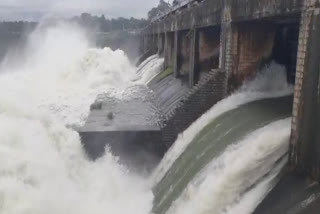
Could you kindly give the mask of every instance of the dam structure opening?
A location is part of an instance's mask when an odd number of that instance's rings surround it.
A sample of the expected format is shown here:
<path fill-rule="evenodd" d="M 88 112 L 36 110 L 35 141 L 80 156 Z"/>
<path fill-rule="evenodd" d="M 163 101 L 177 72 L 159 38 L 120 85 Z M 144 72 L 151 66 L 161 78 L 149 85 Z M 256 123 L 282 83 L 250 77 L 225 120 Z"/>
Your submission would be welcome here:
<path fill-rule="evenodd" d="M 81 26 L 65 21 L 47 22 L 41 23 L 31 32 L 19 53 L 8 54 L 0 65 L 0 213 L 9 214 L 65 214 L 101 214 L 105 213 L 124 214 L 285 214 L 317 214 L 320 208 L 319 161 L 317 140 L 319 88 L 320 2 L 304 0 L 251 0 L 245 1 L 190 0 L 185 1 L 151 22 L 139 34 L 140 56 L 132 61 L 124 51 L 96 47 L 96 43 Z"/>

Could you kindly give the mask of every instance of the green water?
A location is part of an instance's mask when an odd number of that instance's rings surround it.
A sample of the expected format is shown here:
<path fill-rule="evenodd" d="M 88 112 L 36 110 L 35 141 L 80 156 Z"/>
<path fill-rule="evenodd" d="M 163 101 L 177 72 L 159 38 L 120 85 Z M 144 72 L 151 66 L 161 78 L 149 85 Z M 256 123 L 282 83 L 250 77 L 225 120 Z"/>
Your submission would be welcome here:
<path fill-rule="evenodd" d="M 153 212 L 157 214 L 162 214 L 166 212 L 174 201 L 179 197 L 188 184 L 202 168 L 206 166 L 212 160 L 220 155 L 228 146 L 241 140 L 248 134 L 273 122 L 282 119 L 290 117 L 292 112 L 292 96 L 286 96 L 288 97 L 273 98 L 256 101 L 243 105 L 236 109 L 227 112 L 212 121 L 200 131 L 192 141 L 181 156 L 177 159 L 162 180 L 155 186 L 153 190 L 155 197 L 154 201 Z"/>

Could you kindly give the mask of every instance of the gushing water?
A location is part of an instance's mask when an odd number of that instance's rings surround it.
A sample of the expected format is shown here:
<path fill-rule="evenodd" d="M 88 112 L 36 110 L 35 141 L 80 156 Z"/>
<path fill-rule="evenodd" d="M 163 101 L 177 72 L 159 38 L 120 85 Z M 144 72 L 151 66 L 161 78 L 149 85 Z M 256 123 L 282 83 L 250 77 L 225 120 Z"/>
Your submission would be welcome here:
<path fill-rule="evenodd" d="M 291 93 L 292 87 L 286 84 L 284 70 L 280 65 L 272 64 L 254 81 L 247 83 L 240 91 L 217 104 L 182 134 L 149 179 L 137 176 L 123 166 L 107 151 L 105 156 L 94 162 L 89 161 L 84 153 L 78 134 L 68 127 L 81 125 L 87 117 L 90 105 L 100 93 L 107 93 L 121 98 L 122 92 L 137 82 L 146 84 L 159 73 L 164 60 L 152 55 L 137 71 L 122 51 L 113 51 L 109 48 L 99 49 L 93 48 L 84 31 L 79 27 L 65 23 L 60 23 L 49 26 L 42 25 L 30 36 L 25 50 L 18 59 L 7 58 L 1 66 L 0 87 L 0 213 L 9 214 L 98 214 L 103 213 L 126 214 L 132 213 L 143 214 L 151 214 L 153 195 L 149 182 L 158 183 L 201 130 L 217 117 L 248 102 L 265 98 L 282 96 Z M 286 152 L 288 143 L 289 119 L 278 121 L 259 129 L 227 148 L 227 150 L 213 160 L 196 176 L 170 208 L 167 213 L 251 213 L 255 207 L 272 186 L 272 182 L 284 164 L 275 162 Z M 269 79 L 276 76 L 271 86 Z M 268 176 L 261 180 L 262 175 Z"/>
<path fill-rule="evenodd" d="M 176 201 L 169 211 L 168 214 L 188 214 L 196 213 L 200 214 L 211 213 L 222 213 L 229 209 L 229 206 L 239 201 L 244 193 L 272 169 L 277 161 L 287 152 L 290 133 L 290 119 L 277 122 L 271 124 L 252 133 L 239 143 L 229 146 L 225 152 L 220 156 L 212 161 L 188 186 L 184 191 L 180 199 Z M 255 199 L 251 200 L 254 204 Z M 261 195 L 260 191 L 257 195 Z"/>
<path fill-rule="evenodd" d="M 2 65 L 0 84 L 0 88 L 5 97 L 10 97 L 19 105 L 26 103 L 30 103 L 38 108 L 48 111 L 68 125 L 78 125 L 84 122 L 84 120 L 89 110 L 89 106 L 100 93 L 112 90 L 116 92 L 123 90 L 131 83 L 131 79 L 135 77 L 135 69 L 130 63 L 123 51 L 113 51 L 109 48 L 101 49 L 92 48 L 89 41 L 86 36 L 85 32 L 79 27 L 69 24 L 61 23 L 50 27 L 40 26 L 30 37 L 24 54 L 17 60 L 19 64 L 15 66 L 10 66 Z"/>
<path fill-rule="evenodd" d="M 159 58 L 159 56 L 157 55 L 152 55 L 143 62 L 137 69 L 137 73 L 139 77 L 139 82 L 143 84 L 147 84 L 162 71 L 164 63 L 164 58 Z"/>
<path fill-rule="evenodd" d="M 131 84 L 131 79 L 134 75 L 134 69 L 125 55 L 122 51 L 112 51 L 108 48 L 99 50 L 91 47 L 83 31 L 78 27 L 63 23 L 49 27 L 41 26 L 30 37 L 25 54 L 17 66 L 2 65 L 0 81 L 0 213 L 7 214 L 61 214 L 66 213 L 70 214 L 129 213 L 149 213 L 152 202 L 152 194 L 150 189 L 145 187 L 144 179 L 132 174 L 125 168 L 117 163 L 117 159 L 108 152 L 104 157 L 93 163 L 86 159 L 78 134 L 64 126 L 69 125 L 80 125 L 85 118 L 96 95 L 107 90 L 117 92 Z"/>
<path fill-rule="evenodd" d="M 220 115 L 226 112 L 236 108 L 246 103 L 256 100 L 273 97 L 278 97 L 288 95 L 292 93 L 293 89 L 292 85 L 288 84 L 286 80 L 286 75 L 285 68 L 275 63 L 272 63 L 266 67 L 257 75 L 255 79 L 244 84 L 242 88 L 234 94 L 221 101 L 203 115 L 186 130 L 180 134 L 177 140 L 166 154 L 159 165 L 154 172 L 151 178 L 151 182 L 155 185 L 160 181 L 174 162 L 184 151 L 194 138 L 208 123 L 212 121 Z"/>

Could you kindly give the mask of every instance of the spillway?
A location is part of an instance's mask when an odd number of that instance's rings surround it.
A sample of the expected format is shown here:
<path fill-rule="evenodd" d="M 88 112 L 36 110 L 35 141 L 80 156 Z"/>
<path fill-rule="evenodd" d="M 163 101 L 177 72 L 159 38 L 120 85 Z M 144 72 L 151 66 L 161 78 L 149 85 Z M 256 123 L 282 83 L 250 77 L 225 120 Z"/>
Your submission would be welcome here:
<path fill-rule="evenodd" d="M 147 84 L 160 73 L 163 67 L 164 61 L 164 59 L 159 57 L 158 55 L 152 55 L 139 65 L 138 69 L 137 67 L 138 82 L 143 84 Z"/>
<path fill-rule="evenodd" d="M 266 99 L 249 103 L 227 112 L 223 114 L 211 122 L 200 131 L 192 141 L 180 157 L 177 159 L 161 181 L 154 188 L 155 200 L 154 213 L 164 213 L 187 187 L 187 186 L 197 173 L 198 173 L 210 162 L 214 160 L 226 150 L 228 146 L 237 142 L 256 130 L 276 121 L 290 117 L 292 106 L 292 97 L 287 97 Z M 281 156 L 274 159 L 276 162 Z M 248 154 L 238 154 L 245 156 Z"/>
<path fill-rule="evenodd" d="M 286 161 L 290 129 L 290 119 L 292 104 L 292 87 L 286 84 L 286 75 L 281 66 L 271 64 L 262 75 L 247 84 L 236 93 L 218 103 L 181 134 L 150 177 L 143 176 L 132 169 L 120 164 L 119 159 L 113 155 L 111 149 L 107 147 L 103 156 L 94 161 L 89 160 L 85 152 L 79 135 L 73 128 L 84 123 L 89 114 L 90 106 L 98 95 L 103 93 L 120 103 L 126 101 L 131 94 L 129 89 L 138 84 L 149 85 L 159 72 L 164 60 L 153 55 L 137 69 L 132 66 L 122 51 L 91 48 L 82 31 L 66 25 L 37 29 L 30 39 L 26 57 L 16 68 L 2 66 L 0 80 L 0 213 L 9 214 L 42 213 L 95 214 L 109 213 L 122 214 L 136 213 L 141 214 L 175 214 L 236 213 L 247 214 L 251 213 L 271 189 Z M 167 87 L 173 95 L 174 90 L 185 89 L 185 85 L 178 83 L 169 76 L 152 87 L 157 88 L 166 87 L 174 82 L 174 87 Z M 165 103 L 163 113 L 171 106 L 167 101 L 164 90 L 160 90 L 155 100 L 159 103 Z M 104 105 L 102 110 L 109 109 L 108 105 Z M 125 121 L 123 114 L 118 120 Z M 35 45 L 34 41 L 40 42 L 41 46 Z M 139 100 L 145 98 L 139 94 Z"/>

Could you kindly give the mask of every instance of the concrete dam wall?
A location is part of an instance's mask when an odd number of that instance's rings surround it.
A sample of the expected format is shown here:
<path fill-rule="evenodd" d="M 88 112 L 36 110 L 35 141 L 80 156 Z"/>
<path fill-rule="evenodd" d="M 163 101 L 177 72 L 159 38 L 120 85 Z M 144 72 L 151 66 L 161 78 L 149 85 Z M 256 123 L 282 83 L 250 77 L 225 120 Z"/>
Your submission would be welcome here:
<path fill-rule="evenodd" d="M 16 61 L 16 56 L 8 56 L 8 63 L 0 65 L 0 166 L 0 213 L 9 214 L 24 213 L 41 214 L 45 213 L 98 214 L 106 213 L 123 214 L 320 214 L 320 193 L 319 100 L 320 0 L 180 0 L 182 4 L 150 23 L 148 27 L 141 31 L 140 56 L 134 63 L 123 50 L 93 48 L 85 32 L 72 24 L 51 22 L 42 24 L 33 32 L 25 45 L 28 50 L 22 52 L 21 60 Z"/>
<path fill-rule="evenodd" d="M 188 78 L 190 88 L 199 81 L 201 75 L 213 69 L 218 69 L 225 74 L 225 94 L 229 94 L 241 86 L 245 80 L 252 78 L 260 68 L 271 61 L 275 61 L 285 66 L 287 70 L 287 81 L 295 85 L 290 158 L 291 165 L 299 171 L 311 175 L 319 181 L 319 145 L 315 131 L 318 122 L 317 113 L 318 81 L 319 37 L 319 1 L 301 0 L 277 0 L 273 1 L 261 0 L 244 1 L 236 0 L 219 1 L 214 0 L 191 1 L 180 8 L 176 8 L 152 23 L 142 32 L 141 50 L 152 50 L 165 57 L 165 66 L 172 68 L 177 78 Z"/>
<path fill-rule="evenodd" d="M 99 137 L 87 127 L 80 131 L 87 150 L 99 153 L 93 157 L 100 157 L 106 144 L 117 155 L 126 157 L 130 154 L 135 154 L 136 165 L 143 164 L 146 160 L 138 151 L 145 151 L 152 154 L 156 154 L 157 159 L 153 166 L 146 166 L 150 170 L 159 161 L 176 140 L 181 133 L 219 101 L 234 93 L 247 82 L 255 78 L 260 70 L 274 62 L 284 67 L 286 71 L 286 82 L 294 85 L 294 96 L 289 98 L 293 104 L 289 111 L 292 118 L 289 157 L 289 163 L 286 168 L 278 178 L 280 180 L 272 191 L 254 213 L 265 213 L 270 203 L 274 205 L 273 213 L 316 213 L 319 207 L 319 185 L 315 182 L 320 180 L 320 152 L 319 135 L 317 129 L 320 119 L 318 115 L 319 86 L 320 14 L 320 1 L 298 0 L 248 0 L 244 1 L 236 0 L 219 1 L 215 0 L 196 0 L 189 2 L 154 21 L 141 32 L 140 48 L 142 59 L 154 54 L 165 59 L 161 71 L 152 77 L 145 86 L 152 92 L 151 109 L 157 109 L 158 118 L 144 121 L 158 121 L 154 124 L 137 122 L 128 126 L 117 127 L 113 130 L 103 129 Z M 144 106 L 145 100 L 141 100 L 139 105 L 135 98 L 132 106 Z M 292 195 L 296 196 L 290 200 L 276 200 L 278 194 L 284 199 Z M 136 116 L 125 118 L 129 121 L 137 121 Z M 309 204 L 303 208 L 304 202 L 312 197 Z M 95 138 L 95 145 L 87 146 Z M 122 107 L 116 105 L 115 110 Z"/>

